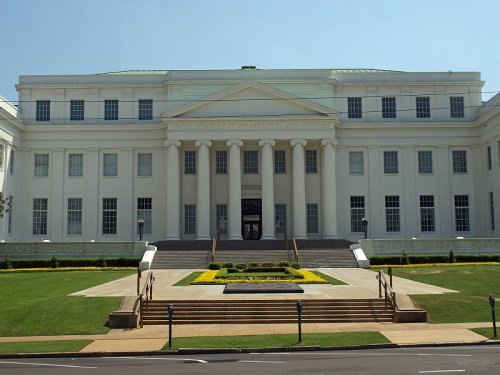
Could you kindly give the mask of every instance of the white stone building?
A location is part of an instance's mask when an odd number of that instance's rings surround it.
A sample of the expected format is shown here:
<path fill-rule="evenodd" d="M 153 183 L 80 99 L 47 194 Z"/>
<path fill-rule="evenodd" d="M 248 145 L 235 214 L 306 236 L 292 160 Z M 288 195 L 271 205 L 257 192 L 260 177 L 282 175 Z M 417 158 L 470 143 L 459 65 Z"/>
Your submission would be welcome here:
<path fill-rule="evenodd" d="M 85 241 L 138 239 L 137 218 L 145 218 L 144 238 L 150 242 L 167 239 L 210 239 L 220 229 L 222 237 L 233 239 L 281 238 L 284 232 L 297 238 L 341 238 L 356 240 L 364 236 L 360 218 L 367 217 L 369 238 L 500 237 L 500 94 L 482 104 L 480 73 L 418 73 L 372 70 L 260 70 L 245 66 L 240 70 L 198 71 L 135 71 L 93 75 L 21 76 L 17 89 L 20 95 L 18 108 L 0 99 L 0 176 L 4 213 L 0 221 L 0 239 L 6 241 Z"/>

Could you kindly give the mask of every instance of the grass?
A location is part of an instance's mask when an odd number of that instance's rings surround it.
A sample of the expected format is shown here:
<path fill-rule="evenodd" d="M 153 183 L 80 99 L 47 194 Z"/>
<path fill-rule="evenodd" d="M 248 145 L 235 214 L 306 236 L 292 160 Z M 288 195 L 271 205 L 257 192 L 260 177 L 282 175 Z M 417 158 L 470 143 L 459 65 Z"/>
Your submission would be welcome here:
<path fill-rule="evenodd" d="M 172 338 L 172 349 L 187 348 L 265 348 L 269 347 L 280 348 L 300 346 L 345 346 L 390 343 L 388 339 L 379 332 L 342 332 L 340 333 L 306 333 L 302 334 L 302 344 L 298 344 L 298 334 L 292 334 L 249 335 L 235 336 L 216 336 L 204 337 Z M 168 349 L 168 342 L 163 349 Z"/>
<path fill-rule="evenodd" d="M 491 321 L 491 310 L 488 300 L 489 294 L 498 294 L 500 282 L 500 265 L 490 265 L 473 266 L 447 267 L 431 266 L 433 267 L 393 268 L 393 275 L 458 291 L 458 293 L 449 293 L 441 295 L 416 295 L 410 296 L 414 302 L 429 313 L 431 322 L 438 323 L 477 322 Z"/>
<path fill-rule="evenodd" d="M 320 277 L 326 281 L 330 284 L 335 285 L 347 285 L 347 284 L 341 281 L 323 273 L 318 271 L 310 271 L 314 274 Z"/>
<path fill-rule="evenodd" d="M 486 337 L 487 338 L 493 340 L 500 340 L 500 338 L 498 335 L 500 335 L 500 329 L 497 327 L 497 337 L 493 337 L 493 328 L 476 328 L 470 329 L 474 332 Z"/>
<path fill-rule="evenodd" d="M 187 286 L 191 285 L 192 280 L 193 281 L 199 276 L 205 272 L 203 271 L 199 271 L 201 272 L 194 272 L 188 275 L 182 279 L 176 282 L 173 286 Z"/>
<path fill-rule="evenodd" d="M 20 342 L 0 343 L 0 354 L 34 353 L 52 353 L 75 352 L 79 351 L 91 343 L 94 340 L 58 340 L 60 341 L 24 342 Z"/>
<path fill-rule="evenodd" d="M 130 275 L 131 271 L 89 271 L 87 272 L 50 272 L 10 273 L 0 274 L 0 294 L 2 298 L 2 304 L 0 304 L 0 336 L 54 335 L 73 334 L 94 334 L 105 333 L 109 330 L 105 325 L 109 313 L 116 309 L 121 301 L 120 297 L 95 297 L 67 296 L 69 294 L 123 277 Z"/>

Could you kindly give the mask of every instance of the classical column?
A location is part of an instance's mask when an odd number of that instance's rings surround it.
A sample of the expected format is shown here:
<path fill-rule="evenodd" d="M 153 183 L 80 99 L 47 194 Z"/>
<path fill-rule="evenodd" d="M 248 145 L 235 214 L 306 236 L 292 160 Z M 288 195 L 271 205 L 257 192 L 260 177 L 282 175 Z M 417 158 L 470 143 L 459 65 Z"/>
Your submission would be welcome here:
<path fill-rule="evenodd" d="M 63 222 L 64 202 L 64 176 L 67 171 L 64 167 L 65 149 L 53 149 L 49 169 L 49 176 L 52 176 L 51 196 L 48 202 L 50 208 L 48 212 L 52 214 L 48 217 L 47 224 L 47 235 L 43 239 L 49 239 L 52 241 L 63 241 L 64 226 Z"/>
<path fill-rule="evenodd" d="M 324 139 L 320 142 L 323 147 L 322 154 L 322 163 L 323 167 L 322 174 L 323 216 L 323 238 L 328 239 L 337 238 L 337 225 L 336 192 L 336 181 L 335 174 L 336 176 L 335 159 L 335 147 L 338 142 L 334 139 Z"/>
<path fill-rule="evenodd" d="M 167 162 L 166 185 L 166 240 L 180 240 L 180 173 L 179 152 L 179 148 L 181 145 L 181 141 L 171 140 L 166 140 L 165 145 L 167 149 Z"/>
<path fill-rule="evenodd" d="M 305 170 L 304 147 L 307 143 L 307 141 L 303 139 L 293 139 L 290 143 L 293 148 L 293 177 L 292 181 L 293 197 L 293 236 L 298 239 L 303 239 L 307 238 L 306 229 L 306 212 L 305 189 Z"/>
<path fill-rule="evenodd" d="M 262 239 L 275 239 L 274 230 L 275 223 L 274 220 L 274 201 L 273 166 L 272 147 L 275 146 L 276 141 L 270 139 L 259 140 L 259 144 L 262 148 Z"/>
<path fill-rule="evenodd" d="M 209 148 L 213 143 L 209 140 L 199 140 L 194 143 L 198 148 L 197 167 L 198 171 L 197 186 L 197 240 L 206 240 L 211 238 L 210 235 L 210 161 Z"/>
<path fill-rule="evenodd" d="M 244 143 L 240 140 L 227 140 L 227 146 L 230 147 L 229 168 L 229 219 L 228 217 L 229 225 L 229 239 L 241 239 L 241 163 L 240 148 Z"/>

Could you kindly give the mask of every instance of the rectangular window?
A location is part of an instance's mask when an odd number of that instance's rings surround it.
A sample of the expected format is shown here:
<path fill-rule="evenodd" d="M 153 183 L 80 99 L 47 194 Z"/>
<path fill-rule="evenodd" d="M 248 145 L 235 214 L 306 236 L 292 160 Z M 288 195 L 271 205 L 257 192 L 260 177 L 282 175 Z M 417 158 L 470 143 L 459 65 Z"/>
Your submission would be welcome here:
<path fill-rule="evenodd" d="M 386 222 L 386 232 L 400 232 L 400 205 L 399 196 L 385 196 L 385 200 Z"/>
<path fill-rule="evenodd" d="M 144 234 L 152 234 L 152 198 L 137 198 L 137 220 L 141 219 L 144 220 L 144 224 L 143 231 Z M 137 234 L 139 234 L 139 227 L 137 224 Z"/>
<path fill-rule="evenodd" d="M 196 174 L 196 151 L 185 151 L 184 154 L 184 173 L 187 174 Z"/>
<path fill-rule="evenodd" d="M 276 228 L 276 232 L 280 234 L 282 234 L 286 233 L 287 229 L 287 208 L 286 204 L 275 204 Z"/>
<path fill-rule="evenodd" d="M 69 154 L 68 165 L 68 176 L 83 176 L 83 154 Z"/>
<path fill-rule="evenodd" d="M 152 176 L 152 153 L 138 153 L 138 176 Z"/>
<path fill-rule="evenodd" d="M 308 173 L 317 173 L 317 151 L 315 150 L 306 150 L 305 157 L 306 157 L 305 162 L 306 163 L 305 168 L 305 172 Z"/>
<path fill-rule="evenodd" d="M 286 173 L 286 154 L 284 150 L 275 150 L 274 155 L 275 156 L 274 163 L 274 173 L 278 174 L 282 174 Z"/>
<path fill-rule="evenodd" d="M 117 198 L 103 198 L 102 224 L 102 234 L 105 235 L 113 234 L 117 234 Z"/>
<path fill-rule="evenodd" d="M 116 153 L 104 153 L 103 156 L 103 176 L 110 177 L 116 177 L 118 174 L 118 154 Z"/>
<path fill-rule="evenodd" d="M 364 174 L 364 156 L 362 151 L 350 151 L 349 154 L 349 173 L 352 175 L 360 175 Z"/>
<path fill-rule="evenodd" d="M 68 198 L 67 225 L 67 235 L 78 235 L 82 234 L 82 198 Z"/>
<path fill-rule="evenodd" d="M 84 100 L 70 100 L 70 120 L 73 121 L 80 121 L 84 120 Z"/>
<path fill-rule="evenodd" d="M 13 218 L 14 202 L 14 198 L 11 194 L 9 197 L 8 210 L 8 227 L 7 232 L 8 234 L 12 234 L 13 228 Z"/>
<path fill-rule="evenodd" d="M 430 97 L 416 97 L 416 117 L 419 118 L 430 118 Z"/>
<path fill-rule="evenodd" d="M 244 174 L 258 174 L 258 151 L 244 151 Z"/>
<path fill-rule="evenodd" d="M 33 223 L 32 221 L 33 229 L 33 235 L 47 235 L 47 221 L 48 199 L 46 198 L 33 198 Z"/>
<path fill-rule="evenodd" d="M 153 100 L 151 99 L 139 99 L 138 106 L 138 119 L 141 120 L 152 120 L 153 118 Z"/>
<path fill-rule="evenodd" d="M 496 226 L 495 225 L 495 213 L 494 200 L 494 196 L 493 192 L 489 192 L 489 200 L 490 218 L 490 230 L 494 231 Z"/>
<path fill-rule="evenodd" d="M 311 203 L 307 204 L 307 233 L 310 233 L 315 234 L 319 233 L 319 223 L 318 221 L 319 217 L 318 208 L 318 204 L 314 203 Z"/>
<path fill-rule="evenodd" d="M 398 152 L 396 151 L 385 151 L 383 152 L 384 164 L 384 173 L 387 174 L 397 174 L 399 170 L 398 169 Z"/>
<path fill-rule="evenodd" d="M 453 118 L 463 118 L 464 116 L 464 97 L 450 97 L 450 117 Z"/>
<path fill-rule="evenodd" d="M 196 205 L 185 205 L 184 208 L 185 208 L 184 213 L 184 234 L 196 234 Z"/>
<path fill-rule="evenodd" d="M 465 150 L 453 150 L 452 153 L 453 169 L 453 173 L 467 173 L 467 154 Z"/>
<path fill-rule="evenodd" d="M 468 195 L 454 195 L 455 207 L 455 216 L 456 232 L 466 232 L 470 230 L 469 211 L 469 204 Z"/>
<path fill-rule="evenodd" d="M 433 160 L 432 151 L 418 151 L 418 173 L 421 174 L 432 174 L 433 172 Z"/>
<path fill-rule="evenodd" d="M 50 100 L 37 100 L 36 103 L 36 121 L 50 121 Z"/>
<path fill-rule="evenodd" d="M 48 176 L 49 168 L 49 155 L 47 154 L 35 154 L 34 172 L 34 176 L 39 177 L 44 177 Z"/>
<path fill-rule="evenodd" d="M 347 98 L 348 110 L 348 118 L 362 118 L 362 99 L 359 97 L 349 97 L 351 98 Z"/>
<path fill-rule="evenodd" d="M 351 232 L 355 233 L 364 232 L 364 228 L 362 224 L 362 218 L 365 217 L 365 196 L 351 196 L 350 199 Z"/>
<path fill-rule="evenodd" d="M 492 169 L 492 153 L 491 146 L 487 146 L 487 150 L 486 148 L 487 154 L 487 169 L 490 170 Z"/>
<path fill-rule="evenodd" d="M 9 171 L 11 175 L 14 175 L 15 157 L 15 151 L 11 149 L 10 153 L 9 166 Z"/>
<path fill-rule="evenodd" d="M 221 234 L 227 234 L 227 206 L 228 205 L 225 204 L 221 205 L 216 205 L 216 221 L 217 231 Z"/>
<path fill-rule="evenodd" d="M 396 118 L 396 98 L 394 97 L 383 97 L 382 100 L 382 118 Z"/>
<path fill-rule="evenodd" d="M 434 200 L 434 196 L 430 195 L 420 195 L 420 224 L 422 232 L 435 232 L 435 223 Z"/>
<path fill-rule="evenodd" d="M 118 100 L 105 100 L 104 103 L 105 107 L 104 108 L 104 120 L 118 120 Z"/>
<path fill-rule="evenodd" d="M 216 151 L 216 174 L 227 174 L 227 151 Z"/>

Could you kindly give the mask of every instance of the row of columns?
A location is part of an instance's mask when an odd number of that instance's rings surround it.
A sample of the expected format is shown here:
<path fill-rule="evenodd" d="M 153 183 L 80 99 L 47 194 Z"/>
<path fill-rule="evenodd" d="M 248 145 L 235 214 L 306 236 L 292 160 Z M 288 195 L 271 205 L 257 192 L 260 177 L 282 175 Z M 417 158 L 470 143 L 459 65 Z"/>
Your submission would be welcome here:
<path fill-rule="evenodd" d="M 182 143 L 177 140 L 166 140 L 167 156 L 166 208 L 167 216 L 166 240 L 177 240 L 181 239 L 180 211 L 181 207 L 180 192 L 180 162 L 179 149 Z M 323 139 L 321 143 L 322 147 L 322 191 L 323 201 L 321 205 L 323 214 L 323 238 L 337 238 L 336 203 L 335 174 L 335 151 L 336 139 Z M 293 193 L 293 236 L 298 239 L 307 239 L 306 216 L 305 165 L 304 148 L 308 141 L 304 139 L 293 139 L 290 143 L 293 149 L 292 189 Z M 209 149 L 212 145 L 211 140 L 199 140 L 194 143 L 198 149 L 197 166 L 197 239 L 210 239 L 210 164 Z M 225 143 L 229 149 L 229 182 L 228 233 L 229 239 L 241 239 L 241 149 L 244 141 L 239 140 L 229 140 Z M 274 139 L 261 139 L 258 144 L 262 149 L 262 239 L 274 239 L 275 216 L 274 209 L 274 169 L 272 148 L 277 144 Z"/>

